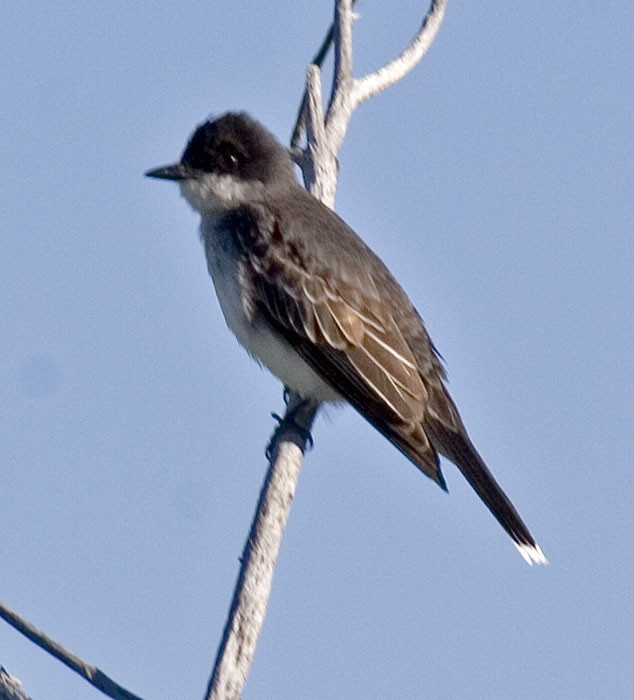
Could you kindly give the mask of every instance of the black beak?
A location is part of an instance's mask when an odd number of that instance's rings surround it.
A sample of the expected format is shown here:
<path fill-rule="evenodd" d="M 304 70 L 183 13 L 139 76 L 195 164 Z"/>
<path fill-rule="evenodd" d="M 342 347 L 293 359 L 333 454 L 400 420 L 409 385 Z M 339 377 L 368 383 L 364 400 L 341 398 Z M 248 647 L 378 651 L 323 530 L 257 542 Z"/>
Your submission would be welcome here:
<path fill-rule="evenodd" d="M 196 177 L 197 171 L 189 166 L 180 163 L 172 165 L 166 166 L 149 171 L 144 174 L 148 177 L 162 179 L 173 180 L 175 181 L 188 179 Z"/>

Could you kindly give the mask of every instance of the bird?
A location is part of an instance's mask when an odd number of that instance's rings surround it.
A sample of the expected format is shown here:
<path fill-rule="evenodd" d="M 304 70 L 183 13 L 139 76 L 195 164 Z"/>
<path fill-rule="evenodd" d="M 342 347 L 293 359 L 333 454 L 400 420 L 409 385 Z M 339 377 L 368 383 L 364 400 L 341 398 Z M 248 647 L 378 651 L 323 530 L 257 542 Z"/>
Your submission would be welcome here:
<path fill-rule="evenodd" d="M 208 268 L 227 325 L 251 356 L 281 380 L 286 390 L 318 405 L 346 401 L 426 475 L 447 491 L 439 460 L 440 454 L 455 464 L 510 537 L 527 564 L 548 563 L 544 553 L 475 448 L 447 388 L 445 368 L 416 308 L 383 262 L 337 214 L 307 191 L 297 180 L 292 155 L 265 127 L 244 112 L 229 112 L 200 124 L 191 135 L 179 162 L 148 171 L 147 177 L 176 181 L 186 201 L 201 215 L 200 233 Z"/>

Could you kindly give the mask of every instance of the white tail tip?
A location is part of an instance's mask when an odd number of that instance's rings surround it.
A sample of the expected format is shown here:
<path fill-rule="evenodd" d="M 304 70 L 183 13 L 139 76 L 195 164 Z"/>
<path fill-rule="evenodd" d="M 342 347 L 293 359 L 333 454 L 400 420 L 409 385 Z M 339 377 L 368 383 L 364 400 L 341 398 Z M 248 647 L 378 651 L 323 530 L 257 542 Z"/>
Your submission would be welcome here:
<path fill-rule="evenodd" d="M 540 564 L 548 564 L 548 561 L 538 544 L 532 545 L 514 543 L 520 554 L 527 563 L 532 566 L 533 563 Z"/>

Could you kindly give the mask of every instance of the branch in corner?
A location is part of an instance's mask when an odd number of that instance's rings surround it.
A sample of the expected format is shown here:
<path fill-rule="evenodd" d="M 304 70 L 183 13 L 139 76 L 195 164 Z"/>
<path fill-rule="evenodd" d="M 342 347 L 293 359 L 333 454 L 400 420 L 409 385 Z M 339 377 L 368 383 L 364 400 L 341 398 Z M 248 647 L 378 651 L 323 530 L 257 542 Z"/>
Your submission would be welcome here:
<path fill-rule="evenodd" d="M 88 663 L 71 652 L 58 642 L 50 637 L 16 612 L 0 601 L 0 616 L 16 629 L 33 642 L 73 670 L 95 687 L 113 700 L 142 700 L 140 697 L 120 686 L 95 666 Z"/>

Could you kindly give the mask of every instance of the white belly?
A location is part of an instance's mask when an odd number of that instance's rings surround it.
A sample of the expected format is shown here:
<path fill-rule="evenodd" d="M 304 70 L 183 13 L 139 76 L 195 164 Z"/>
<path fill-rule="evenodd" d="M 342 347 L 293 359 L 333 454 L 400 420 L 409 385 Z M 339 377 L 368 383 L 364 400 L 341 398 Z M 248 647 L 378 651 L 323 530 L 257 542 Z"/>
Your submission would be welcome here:
<path fill-rule="evenodd" d="M 201 237 L 205 246 L 208 268 L 213 281 L 218 299 L 227 324 L 243 347 L 260 363 L 266 367 L 283 382 L 284 386 L 304 397 L 310 397 L 323 401 L 342 401 L 341 396 L 324 381 L 292 348 L 289 344 L 274 333 L 267 324 L 263 323 L 250 308 L 244 294 L 244 288 L 240 281 L 240 270 L 237 258 L 233 252 L 233 243 L 225 237 L 223 241 L 223 233 L 214 227 L 211 221 L 204 219 L 201 225 Z"/>

